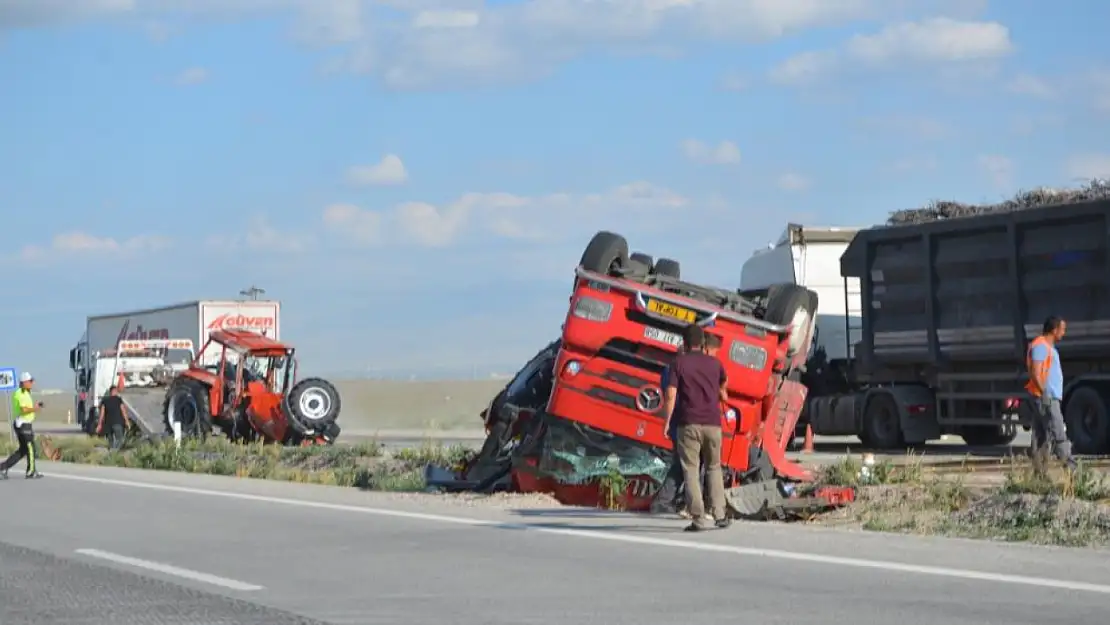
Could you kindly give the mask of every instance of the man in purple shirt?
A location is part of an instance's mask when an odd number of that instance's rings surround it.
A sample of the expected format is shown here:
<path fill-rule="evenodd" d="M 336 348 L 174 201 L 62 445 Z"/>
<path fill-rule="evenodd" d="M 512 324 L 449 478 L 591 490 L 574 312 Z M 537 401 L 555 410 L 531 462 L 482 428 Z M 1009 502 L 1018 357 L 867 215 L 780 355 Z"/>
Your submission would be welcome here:
<path fill-rule="evenodd" d="M 665 391 L 665 431 L 669 430 L 673 419 L 677 424 L 677 440 L 685 483 L 687 510 L 694 519 L 685 531 L 700 531 L 706 529 L 705 508 L 699 470 L 704 463 L 711 511 L 718 528 L 728 527 L 730 523 L 726 513 L 723 476 L 721 467 L 722 421 L 721 403 L 727 400 L 727 376 L 721 361 L 708 353 L 706 336 L 701 327 L 691 324 L 684 333 L 685 352 L 679 354 L 671 365 Z"/>

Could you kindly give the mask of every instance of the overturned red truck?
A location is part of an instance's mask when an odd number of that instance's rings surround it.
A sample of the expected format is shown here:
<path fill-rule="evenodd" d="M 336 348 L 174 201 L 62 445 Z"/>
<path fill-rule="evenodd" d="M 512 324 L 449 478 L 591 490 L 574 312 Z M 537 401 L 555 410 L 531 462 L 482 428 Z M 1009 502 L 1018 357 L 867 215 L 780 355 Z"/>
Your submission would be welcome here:
<path fill-rule="evenodd" d="M 782 516 L 794 510 L 822 509 L 842 503 L 852 493 L 825 489 L 800 498 L 793 483 L 810 481 L 811 473 L 785 456 L 808 390 L 799 381 L 811 342 L 817 305 L 816 293 L 792 284 L 774 286 L 761 298 L 750 300 L 732 291 L 683 282 L 677 261 L 630 252 L 626 239 L 604 230 L 593 236 L 576 269 L 573 294 L 561 337 L 541 350 L 493 400 L 483 414 L 489 435 L 482 448 L 460 468 L 428 467 L 428 485 L 447 490 L 548 492 L 567 505 L 597 506 L 615 501 L 627 510 L 647 510 L 665 475 L 673 449 L 663 430 L 661 374 L 681 345 L 681 329 L 693 322 L 721 340 L 720 356 L 729 376 L 728 403 L 722 406 L 722 457 L 730 511 L 737 517 Z"/>

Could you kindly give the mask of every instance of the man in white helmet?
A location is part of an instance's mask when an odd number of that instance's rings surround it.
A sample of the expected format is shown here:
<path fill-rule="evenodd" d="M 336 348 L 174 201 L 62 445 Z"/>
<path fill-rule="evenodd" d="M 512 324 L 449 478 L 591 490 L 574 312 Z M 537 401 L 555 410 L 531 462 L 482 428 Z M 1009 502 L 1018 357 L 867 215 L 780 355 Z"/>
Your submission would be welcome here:
<path fill-rule="evenodd" d="M 16 465 L 21 459 L 26 458 L 27 462 L 26 478 L 39 478 L 43 475 L 37 471 L 33 426 L 37 409 L 43 406 L 42 402 L 34 402 L 31 394 L 34 378 L 28 371 L 20 374 L 20 388 L 12 394 L 12 413 L 15 417 L 14 426 L 19 445 L 18 449 L 9 456 L 0 466 L 0 479 L 7 479 L 9 469 Z"/>

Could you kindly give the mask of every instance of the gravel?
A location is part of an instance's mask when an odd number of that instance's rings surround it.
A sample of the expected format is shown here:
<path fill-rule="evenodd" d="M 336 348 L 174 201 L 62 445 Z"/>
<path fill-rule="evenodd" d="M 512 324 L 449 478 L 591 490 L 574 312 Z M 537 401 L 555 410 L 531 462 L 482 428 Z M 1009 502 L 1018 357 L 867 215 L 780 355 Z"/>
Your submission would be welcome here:
<path fill-rule="evenodd" d="M 1061 204 L 1072 204 L 1086 201 L 1110 199 L 1110 181 L 1096 179 L 1077 189 L 1057 189 L 1041 188 L 1020 192 L 1013 198 L 1003 202 L 994 204 L 969 204 L 952 201 L 934 200 L 924 208 L 894 211 L 888 219 L 888 225 L 918 224 L 949 219 L 955 219 L 988 214 L 1003 213 Z"/>

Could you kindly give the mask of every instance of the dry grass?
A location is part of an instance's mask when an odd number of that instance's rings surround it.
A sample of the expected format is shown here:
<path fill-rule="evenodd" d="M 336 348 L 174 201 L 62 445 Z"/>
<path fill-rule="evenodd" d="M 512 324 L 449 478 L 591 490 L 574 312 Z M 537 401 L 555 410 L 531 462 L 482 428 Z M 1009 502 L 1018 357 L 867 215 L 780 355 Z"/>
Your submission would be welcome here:
<path fill-rule="evenodd" d="M 420 491 L 426 488 L 423 470 L 429 464 L 454 466 L 470 453 L 469 449 L 459 446 L 445 446 L 430 442 L 416 448 L 387 451 L 375 441 L 349 445 L 298 447 L 293 448 L 258 444 L 235 444 L 221 438 L 203 442 L 185 441 L 179 450 L 171 440 L 153 442 L 131 440 L 121 451 L 111 452 L 103 439 L 67 437 L 43 442 L 51 447 L 62 462 L 244 477 L 390 491 Z M 15 447 L 5 439 L 0 445 L 0 454 L 6 455 Z"/>
<path fill-rule="evenodd" d="M 407 382 L 373 380 L 335 380 L 343 403 L 340 424 L 351 431 L 383 430 L 442 430 L 481 429 L 482 425 L 479 414 L 506 384 L 505 380 L 424 381 Z M 66 413 L 74 408 L 73 393 L 43 395 L 44 407 L 37 418 L 44 424 L 66 423 Z"/>
<path fill-rule="evenodd" d="M 818 523 L 857 526 L 867 530 L 942 535 L 1073 546 L 1110 545 L 1110 485 L 1104 475 L 1081 464 L 1077 471 L 1052 470 L 1048 473 L 1036 471 L 1026 458 L 1011 458 L 994 484 L 983 480 L 969 468 L 941 474 L 932 471 L 918 458 L 910 457 L 903 463 L 886 462 L 875 465 L 868 474 L 857 459 L 851 458 L 825 468 L 820 483 L 857 486 L 857 500 L 853 505 L 820 518 Z"/>

